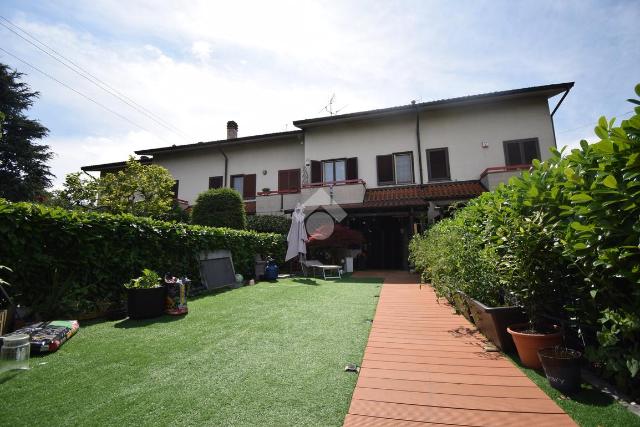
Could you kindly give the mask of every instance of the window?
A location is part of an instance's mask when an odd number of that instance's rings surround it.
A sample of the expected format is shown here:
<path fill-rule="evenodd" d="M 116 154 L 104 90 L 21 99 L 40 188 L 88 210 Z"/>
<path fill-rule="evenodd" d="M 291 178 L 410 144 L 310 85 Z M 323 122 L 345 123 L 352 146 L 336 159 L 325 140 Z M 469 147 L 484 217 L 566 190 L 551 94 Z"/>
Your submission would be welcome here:
<path fill-rule="evenodd" d="M 255 199 L 256 193 L 256 174 L 251 174 L 247 175 L 231 175 L 231 187 L 239 193 L 240 193 L 244 200 L 251 200 Z"/>
<path fill-rule="evenodd" d="M 358 179 L 358 167 L 357 158 L 353 158 L 333 159 L 329 160 L 319 161 L 311 160 L 311 182 L 314 183 L 332 182 Z"/>
<path fill-rule="evenodd" d="M 178 197 L 179 184 L 179 180 L 175 180 L 174 183 L 172 190 L 174 199 L 177 199 Z"/>
<path fill-rule="evenodd" d="M 289 170 L 280 170 L 278 173 L 278 191 L 287 191 L 296 192 L 300 190 L 300 169 L 291 169 Z"/>
<path fill-rule="evenodd" d="M 232 188 L 238 192 L 239 194 L 243 195 L 244 187 L 244 175 L 237 175 L 231 177 L 231 188 Z"/>
<path fill-rule="evenodd" d="M 378 178 L 378 185 L 407 184 L 414 183 L 413 158 L 412 152 L 406 152 L 402 153 L 396 153 L 388 155 L 381 155 L 376 157 L 377 172 Z"/>
<path fill-rule="evenodd" d="M 329 182 L 342 181 L 346 180 L 346 159 L 340 159 L 338 160 L 328 160 L 322 162 L 323 172 L 323 182 Z"/>
<path fill-rule="evenodd" d="M 519 165 L 523 164 L 528 165 L 532 163 L 533 159 L 540 159 L 539 143 L 537 138 L 528 139 L 505 141 L 504 142 L 505 161 L 506 165 Z"/>
<path fill-rule="evenodd" d="M 208 188 L 211 189 L 221 188 L 223 185 L 223 177 L 221 176 L 215 176 L 213 177 L 209 177 L 209 183 Z"/>
<path fill-rule="evenodd" d="M 439 148 L 435 149 L 430 149 L 426 150 L 428 174 L 429 181 L 440 180 L 449 180 L 450 176 L 448 152 L 448 148 Z"/>

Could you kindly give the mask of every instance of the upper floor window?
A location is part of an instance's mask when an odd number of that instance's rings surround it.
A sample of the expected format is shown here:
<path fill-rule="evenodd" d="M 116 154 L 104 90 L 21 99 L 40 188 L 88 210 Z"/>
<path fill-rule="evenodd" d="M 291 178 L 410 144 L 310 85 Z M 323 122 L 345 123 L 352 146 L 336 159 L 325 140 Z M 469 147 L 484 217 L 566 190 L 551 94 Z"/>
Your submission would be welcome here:
<path fill-rule="evenodd" d="M 450 178 L 449 160 L 448 153 L 448 148 L 438 148 L 434 149 L 426 149 L 428 177 L 429 181 L 440 180 L 449 180 Z"/>
<path fill-rule="evenodd" d="M 352 158 L 335 159 L 320 161 L 311 161 L 311 183 L 317 183 L 325 182 L 329 183 L 333 182 L 358 179 L 358 171 L 357 158 Z"/>
<path fill-rule="evenodd" d="M 176 199 L 178 198 L 179 184 L 179 180 L 174 180 L 174 184 L 172 188 L 173 195 L 174 199 Z"/>
<path fill-rule="evenodd" d="M 338 160 L 328 160 L 322 162 L 323 170 L 323 182 L 327 182 L 342 181 L 346 180 L 346 159 L 340 159 Z"/>
<path fill-rule="evenodd" d="M 409 184 L 414 183 L 413 158 L 412 152 L 405 152 L 403 153 L 396 153 L 388 155 L 381 155 L 376 157 L 378 185 L 405 184 Z"/>
<path fill-rule="evenodd" d="M 223 177 L 221 176 L 216 176 L 212 177 L 209 177 L 209 183 L 208 188 L 210 189 L 214 189 L 221 188 L 223 185 Z"/>
<path fill-rule="evenodd" d="M 295 192 L 300 190 L 300 169 L 291 169 L 289 170 L 282 170 L 278 171 L 278 191 L 288 191 Z"/>
<path fill-rule="evenodd" d="M 532 163 L 533 159 L 540 159 L 539 142 L 537 138 L 533 138 L 529 139 L 503 141 L 505 156 L 505 161 L 506 165 L 521 165 L 523 164 L 528 165 Z"/>
<path fill-rule="evenodd" d="M 251 200 L 255 199 L 256 193 L 256 174 L 251 174 L 247 175 L 231 175 L 231 187 L 239 193 L 246 200 Z"/>

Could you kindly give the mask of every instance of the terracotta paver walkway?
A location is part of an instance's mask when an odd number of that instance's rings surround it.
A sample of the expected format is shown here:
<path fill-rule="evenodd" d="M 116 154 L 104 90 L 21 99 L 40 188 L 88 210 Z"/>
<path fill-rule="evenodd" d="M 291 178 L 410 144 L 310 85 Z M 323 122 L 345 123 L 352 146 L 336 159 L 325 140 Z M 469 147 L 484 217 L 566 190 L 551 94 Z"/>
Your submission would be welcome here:
<path fill-rule="evenodd" d="M 453 314 L 452 308 L 443 302 L 439 304 L 432 289 L 426 286 L 421 289 L 416 285 L 416 277 L 408 274 L 392 273 L 383 285 L 358 380 L 344 425 L 349 426 L 542 426 L 576 426 L 572 419 L 514 365 L 498 353 L 488 353 L 483 350 L 484 339 L 464 317 Z M 367 271 L 358 275 L 367 277 Z"/>

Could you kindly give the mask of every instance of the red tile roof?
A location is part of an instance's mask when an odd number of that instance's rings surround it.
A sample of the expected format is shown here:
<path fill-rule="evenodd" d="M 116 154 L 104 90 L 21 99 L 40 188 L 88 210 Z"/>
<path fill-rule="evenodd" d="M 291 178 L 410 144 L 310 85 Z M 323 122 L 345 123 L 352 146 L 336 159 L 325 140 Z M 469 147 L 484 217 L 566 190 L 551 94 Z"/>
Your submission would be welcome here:
<path fill-rule="evenodd" d="M 428 200 L 467 199 L 476 197 L 486 191 L 485 187 L 478 181 L 463 181 L 459 182 L 435 183 L 420 185 L 415 185 L 399 187 L 387 187 L 368 189 L 366 191 L 363 203 L 359 204 L 342 205 L 343 208 L 365 208 L 388 207 L 424 206 Z"/>

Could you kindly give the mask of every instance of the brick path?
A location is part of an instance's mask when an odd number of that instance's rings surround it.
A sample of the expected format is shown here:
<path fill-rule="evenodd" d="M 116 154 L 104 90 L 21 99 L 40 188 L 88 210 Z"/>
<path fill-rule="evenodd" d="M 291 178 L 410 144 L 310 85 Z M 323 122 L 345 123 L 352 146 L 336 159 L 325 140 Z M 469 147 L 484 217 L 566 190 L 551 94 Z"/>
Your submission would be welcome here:
<path fill-rule="evenodd" d="M 421 290 L 416 284 L 416 277 L 405 273 L 374 273 L 362 272 L 356 276 L 381 276 L 385 278 L 358 380 L 344 425 L 350 426 L 576 426 L 570 417 L 516 367 L 499 353 L 488 353 L 483 350 L 484 339 L 464 317 L 453 314 L 451 307 L 443 303 L 439 304 L 432 289 L 423 285 Z"/>

